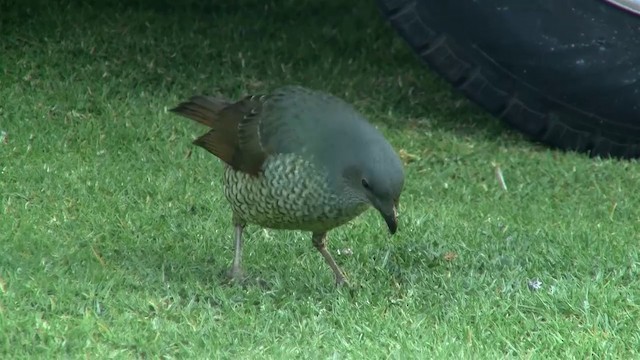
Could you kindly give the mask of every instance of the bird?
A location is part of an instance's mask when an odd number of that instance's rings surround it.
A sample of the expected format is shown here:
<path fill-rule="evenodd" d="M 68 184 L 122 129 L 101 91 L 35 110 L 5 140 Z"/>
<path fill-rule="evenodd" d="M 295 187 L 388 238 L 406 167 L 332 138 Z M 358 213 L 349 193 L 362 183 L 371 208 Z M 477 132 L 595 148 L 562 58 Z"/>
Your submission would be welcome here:
<path fill-rule="evenodd" d="M 196 95 L 180 103 L 169 111 L 209 127 L 207 132 L 193 140 L 193 144 L 204 149 L 222 161 L 224 166 L 222 179 L 225 197 L 231 208 L 235 250 L 231 266 L 227 273 L 231 280 L 242 282 L 245 276 L 242 260 L 244 228 L 249 225 L 278 230 L 297 230 L 311 233 L 312 244 L 322 256 L 335 275 L 335 285 L 349 285 L 349 281 L 328 250 L 327 233 L 357 217 L 370 208 L 375 208 L 384 220 L 391 236 L 396 233 L 398 226 L 398 207 L 405 180 L 403 165 L 398 154 L 379 130 L 351 105 L 342 99 L 329 93 L 297 85 L 283 85 L 267 92 L 241 97 L 236 101 L 214 96 Z"/>

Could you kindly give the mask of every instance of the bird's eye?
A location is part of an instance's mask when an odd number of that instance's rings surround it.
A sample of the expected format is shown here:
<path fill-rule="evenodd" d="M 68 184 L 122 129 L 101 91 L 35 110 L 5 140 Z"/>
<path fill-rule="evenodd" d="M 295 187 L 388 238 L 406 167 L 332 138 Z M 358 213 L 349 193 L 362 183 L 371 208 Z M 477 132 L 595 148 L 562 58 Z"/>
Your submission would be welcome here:
<path fill-rule="evenodd" d="M 367 181 L 365 181 L 367 180 L 363 178 L 361 181 L 362 185 L 365 189 L 370 189 L 370 187 Z"/>

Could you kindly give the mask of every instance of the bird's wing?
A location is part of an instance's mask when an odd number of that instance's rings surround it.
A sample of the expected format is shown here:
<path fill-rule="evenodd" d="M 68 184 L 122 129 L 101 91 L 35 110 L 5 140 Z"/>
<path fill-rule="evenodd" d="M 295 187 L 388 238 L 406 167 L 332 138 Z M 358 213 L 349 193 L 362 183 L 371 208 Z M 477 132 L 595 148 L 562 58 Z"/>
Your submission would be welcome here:
<path fill-rule="evenodd" d="M 281 107 L 267 105 L 272 99 L 267 95 L 252 95 L 234 103 L 230 103 L 216 98 L 196 96 L 180 104 L 171 111 L 210 127 L 210 131 L 193 141 L 195 145 L 202 147 L 225 162 L 236 170 L 255 175 L 259 174 L 262 169 L 262 165 L 269 155 L 290 152 L 298 146 L 300 142 L 299 137 L 286 120 L 286 114 L 278 115 Z"/>

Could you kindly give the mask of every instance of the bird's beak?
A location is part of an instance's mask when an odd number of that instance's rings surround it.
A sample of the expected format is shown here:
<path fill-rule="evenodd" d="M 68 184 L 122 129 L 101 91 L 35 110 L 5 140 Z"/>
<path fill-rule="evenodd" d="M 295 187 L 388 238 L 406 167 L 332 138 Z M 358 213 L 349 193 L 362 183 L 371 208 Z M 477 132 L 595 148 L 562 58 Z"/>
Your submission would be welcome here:
<path fill-rule="evenodd" d="M 397 219 L 397 209 L 395 205 L 391 205 L 391 209 L 384 210 L 386 209 L 378 209 L 385 221 L 388 227 L 389 231 L 392 235 L 396 232 L 398 224 Z"/>

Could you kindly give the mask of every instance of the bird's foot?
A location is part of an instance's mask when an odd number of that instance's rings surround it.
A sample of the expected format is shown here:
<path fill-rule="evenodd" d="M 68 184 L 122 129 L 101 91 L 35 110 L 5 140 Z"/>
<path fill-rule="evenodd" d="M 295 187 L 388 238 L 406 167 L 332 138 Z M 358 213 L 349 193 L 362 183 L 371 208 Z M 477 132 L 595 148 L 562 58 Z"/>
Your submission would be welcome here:
<path fill-rule="evenodd" d="M 336 287 L 340 288 L 343 287 L 350 287 L 350 284 L 343 274 L 336 274 L 335 280 L 336 282 Z"/>
<path fill-rule="evenodd" d="M 244 272 L 244 270 L 240 268 L 236 269 L 232 267 L 225 271 L 223 275 L 224 280 L 223 281 L 225 285 L 235 286 L 239 286 L 243 288 L 252 286 L 256 286 L 263 289 L 271 289 L 271 284 L 264 279 L 260 277 L 255 277 L 248 274 Z"/>
<path fill-rule="evenodd" d="M 231 267 L 230 269 L 226 271 L 226 278 L 231 282 L 239 284 L 243 283 L 246 279 L 246 275 L 242 268 L 238 267 Z"/>

